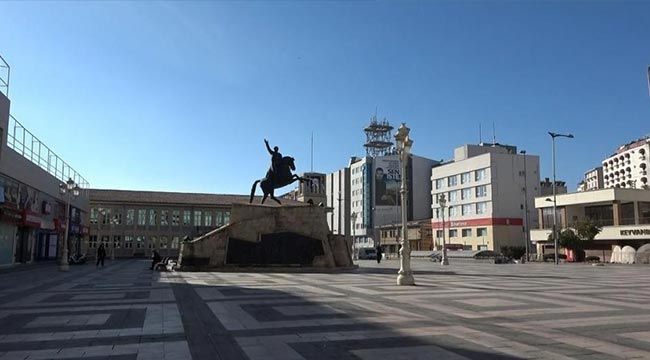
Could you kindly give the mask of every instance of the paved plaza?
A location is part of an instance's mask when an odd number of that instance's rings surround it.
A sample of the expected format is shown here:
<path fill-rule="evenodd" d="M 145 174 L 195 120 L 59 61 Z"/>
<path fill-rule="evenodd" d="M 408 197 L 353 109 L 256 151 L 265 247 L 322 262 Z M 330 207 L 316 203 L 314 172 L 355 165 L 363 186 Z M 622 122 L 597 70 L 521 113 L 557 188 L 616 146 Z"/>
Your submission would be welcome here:
<path fill-rule="evenodd" d="M 73 266 L 69 273 L 59 273 L 53 264 L 0 271 L 0 359 L 303 359 L 511 359 L 524 358 L 547 359 L 650 359 L 650 268 L 642 266 L 607 266 L 534 264 L 506 265 L 460 263 L 445 267 L 423 260 L 413 260 L 417 287 L 394 286 L 398 261 L 381 262 L 361 261 L 359 271 L 335 273 L 153 273 L 144 260 L 110 261 L 105 268 L 97 270 L 93 265 Z"/>

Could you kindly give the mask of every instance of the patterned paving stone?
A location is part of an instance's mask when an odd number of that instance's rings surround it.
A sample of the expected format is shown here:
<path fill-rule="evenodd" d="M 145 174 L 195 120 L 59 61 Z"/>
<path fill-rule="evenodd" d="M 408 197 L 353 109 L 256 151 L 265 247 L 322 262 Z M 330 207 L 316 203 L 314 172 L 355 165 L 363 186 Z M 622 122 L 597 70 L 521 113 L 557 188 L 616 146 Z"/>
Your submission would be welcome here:
<path fill-rule="evenodd" d="M 361 262 L 359 271 L 338 273 L 154 273 L 148 269 L 148 260 L 110 261 L 104 269 L 87 266 L 72 267 L 69 273 L 54 272 L 54 265 L 0 273 L 0 360 L 15 359 L 378 359 L 650 359 L 650 270 L 642 266 L 606 266 L 534 264 L 506 265 L 459 263 L 444 268 L 433 262 L 413 259 L 417 287 L 401 287 L 394 285 L 399 262 Z"/>

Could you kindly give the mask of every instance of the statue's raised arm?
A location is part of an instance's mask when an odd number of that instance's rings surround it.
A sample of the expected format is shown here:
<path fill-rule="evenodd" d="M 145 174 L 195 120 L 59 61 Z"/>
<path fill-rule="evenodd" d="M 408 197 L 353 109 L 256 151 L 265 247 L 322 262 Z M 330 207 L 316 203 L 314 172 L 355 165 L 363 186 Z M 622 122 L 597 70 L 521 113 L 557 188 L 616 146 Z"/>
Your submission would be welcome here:
<path fill-rule="evenodd" d="M 265 144 L 268 152 L 269 152 L 269 154 L 273 155 L 274 153 L 269 144 L 267 139 L 264 139 Z"/>

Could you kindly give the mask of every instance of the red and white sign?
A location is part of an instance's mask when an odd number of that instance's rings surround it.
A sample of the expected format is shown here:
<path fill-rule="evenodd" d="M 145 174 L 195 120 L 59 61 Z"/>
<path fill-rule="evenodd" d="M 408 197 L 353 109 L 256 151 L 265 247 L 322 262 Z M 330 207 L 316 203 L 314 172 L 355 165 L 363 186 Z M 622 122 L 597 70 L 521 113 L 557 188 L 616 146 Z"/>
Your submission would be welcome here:
<path fill-rule="evenodd" d="M 456 221 L 445 221 L 445 228 L 465 227 L 488 226 L 495 226 L 499 225 L 512 226 L 523 226 L 523 219 L 519 218 L 479 218 L 477 219 L 471 219 Z M 436 221 L 432 220 L 432 228 L 436 229 L 438 228 L 442 228 L 442 221 Z"/>

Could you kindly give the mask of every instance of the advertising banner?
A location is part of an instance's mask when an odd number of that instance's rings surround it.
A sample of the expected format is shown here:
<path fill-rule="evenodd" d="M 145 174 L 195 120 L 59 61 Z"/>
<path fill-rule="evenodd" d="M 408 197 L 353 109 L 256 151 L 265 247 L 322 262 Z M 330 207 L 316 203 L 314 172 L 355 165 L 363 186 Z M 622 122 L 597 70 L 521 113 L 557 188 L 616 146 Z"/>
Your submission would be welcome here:
<path fill-rule="evenodd" d="M 376 157 L 374 164 L 374 204 L 376 208 L 383 206 L 399 206 L 401 203 L 399 191 L 401 178 L 400 163 L 397 156 L 392 156 L 388 157 Z"/>

